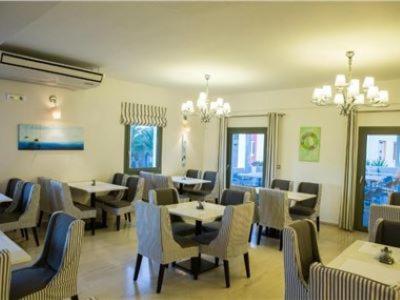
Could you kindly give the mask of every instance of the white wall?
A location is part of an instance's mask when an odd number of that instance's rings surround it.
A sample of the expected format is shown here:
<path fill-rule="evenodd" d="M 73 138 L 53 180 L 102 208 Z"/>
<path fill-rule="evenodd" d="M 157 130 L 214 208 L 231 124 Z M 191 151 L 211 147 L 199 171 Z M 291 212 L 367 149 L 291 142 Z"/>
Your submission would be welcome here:
<path fill-rule="evenodd" d="M 338 223 L 339 208 L 342 192 L 345 155 L 346 123 L 345 118 L 339 115 L 334 107 L 317 107 L 310 103 L 312 88 L 303 88 L 299 89 L 285 90 L 233 95 L 227 95 L 223 98 L 230 102 L 233 110 L 232 114 L 257 114 L 274 111 L 286 113 L 282 120 L 280 138 L 280 159 L 281 168 L 279 177 L 296 181 L 308 181 L 322 183 L 323 187 L 321 214 L 321 220 L 327 222 Z M 304 162 L 299 161 L 298 156 L 299 130 L 301 126 L 321 126 L 321 142 L 320 161 L 316 163 Z M 218 134 L 218 127 L 217 122 L 212 122 L 206 129 L 207 145 L 203 154 L 203 169 L 217 168 L 217 152 L 208 150 L 217 148 Z M 400 112 L 388 112 L 386 113 L 376 113 L 360 114 L 359 121 L 360 126 L 400 126 Z M 400 102 L 400 80 L 378 83 L 383 88 L 389 89 L 391 97 L 391 102 Z"/>
<path fill-rule="evenodd" d="M 87 90 L 74 91 L 12 81 L 0 80 L 0 183 L 14 176 L 28 180 L 32 180 L 39 176 L 47 176 L 67 181 L 88 179 L 109 180 L 114 172 L 123 171 L 124 147 L 124 126 L 120 124 L 120 107 L 122 101 L 129 101 L 166 106 L 168 123 L 163 132 L 162 172 L 166 174 L 174 174 L 183 172 L 180 162 L 181 147 L 180 142 L 181 136 L 184 132 L 179 111 L 181 102 L 186 96 L 175 91 L 139 84 L 134 84 L 107 78 L 100 87 Z M 59 124 L 83 126 L 85 139 L 85 151 L 17 151 L 17 127 L 19 123 L 32 124 Z M 198 122 L 193 121 L 188 136 L 187 167 L 201 168 L 202 164 L 203 138 L 203 129 Z M 48 99 L 53 93 L 61 100 L 62 117 L 60 121 L 53 121 L 49 110 Z M 27 101 L 19 103 L 4 102 L 4 92 L 19 93 L 27 96 Z"/>

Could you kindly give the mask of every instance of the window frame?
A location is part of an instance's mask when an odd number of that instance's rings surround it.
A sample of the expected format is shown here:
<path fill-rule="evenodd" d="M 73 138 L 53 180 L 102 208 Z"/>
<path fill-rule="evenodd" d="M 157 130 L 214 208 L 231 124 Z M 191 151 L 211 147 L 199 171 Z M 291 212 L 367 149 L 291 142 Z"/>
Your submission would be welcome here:
<path fill-rule="evenodd" d="M 157 138 L 156 161 L 156 167 L 148 168 L 130 168 L 129 164 L 130 160 L 130 150 L 131 152 L 130 145 L 131 144 L 130 137 L 130 132 L 131 126 L 139 126 L 133 124 L 131 125 L 126 125 L 125 128 L 124 151 L 124 173 L 132 175 L 138 175 L 140 171 L 143 171 L 155 173 L 161 173 L 162 167 L 162 135 L 163 131 L 161 127 L 153 125 L 145 125 L 148 126 L 152 126 L 157 127 Z"/>

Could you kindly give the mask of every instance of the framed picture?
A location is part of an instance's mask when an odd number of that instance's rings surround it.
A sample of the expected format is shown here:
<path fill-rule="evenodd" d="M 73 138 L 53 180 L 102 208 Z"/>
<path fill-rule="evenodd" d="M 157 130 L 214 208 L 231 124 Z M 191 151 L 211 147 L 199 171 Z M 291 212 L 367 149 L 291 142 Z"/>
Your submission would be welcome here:
<path fill-rule="evenodd" d="M 57 125 L 43 125 L 21 124 L 18 127 L 18 150 L 84 150 L 83 127 L 73 127 Z"/>
<path fill-rule="evenodd" d="M 302 127 L 300 128 L 299 151 L 299 160 L 307 162 L 319 162 L 320 151 L 321 137 L 321 127 Z"/>

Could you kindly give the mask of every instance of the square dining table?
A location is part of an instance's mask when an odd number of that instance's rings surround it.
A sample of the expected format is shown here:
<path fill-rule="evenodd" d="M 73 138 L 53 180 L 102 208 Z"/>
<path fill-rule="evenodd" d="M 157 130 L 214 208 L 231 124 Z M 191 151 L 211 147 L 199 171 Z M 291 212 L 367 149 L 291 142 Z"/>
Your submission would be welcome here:
<path fill-rule="evenodd" d="M 194 178 L 183 176 L 172 176 L 172 180 L 174 183 L 179 184 L 178 192 L 181 194 L 183 193 L 183 186 L 186 185 L 192 186 L 205 183 L 210 183 L 211 181 L 198 178 Z"/>
<path fill-rule="evenodd" d="M 285 191 L 287 194 L 289 201 L 298 202 L 300 202 L 311 199 L 316 197 L 318 195 L 307 193 L 298 192 L 292 191 Z M 256 190 L 257 196 L 259 193 L 259 189 L 261 189 L 257 187 Z"/>
<path fill-rule="evenodd" d="M 0 232 L 0 250 L 1 250 L 5 249 L 9 251 L 10 255 L 11 263 L 12 266 L 28 262 L 31 260 L 31 256 L 17 244 L 9 238 L 1 231 Z"/>

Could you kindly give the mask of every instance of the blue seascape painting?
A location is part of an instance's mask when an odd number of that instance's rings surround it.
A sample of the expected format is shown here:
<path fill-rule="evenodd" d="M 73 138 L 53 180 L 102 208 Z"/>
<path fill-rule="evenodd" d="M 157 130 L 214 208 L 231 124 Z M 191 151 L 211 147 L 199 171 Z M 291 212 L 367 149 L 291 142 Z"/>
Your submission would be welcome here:
<path fill-rule="evenodd" d="M 83 127 L 74 127 L 55 125 L 40 125 L 20 124 L 18 127 L 18 150 L 84 150 Z"/>

